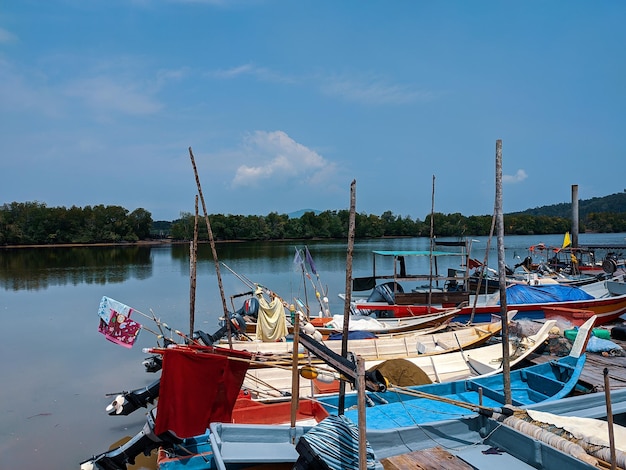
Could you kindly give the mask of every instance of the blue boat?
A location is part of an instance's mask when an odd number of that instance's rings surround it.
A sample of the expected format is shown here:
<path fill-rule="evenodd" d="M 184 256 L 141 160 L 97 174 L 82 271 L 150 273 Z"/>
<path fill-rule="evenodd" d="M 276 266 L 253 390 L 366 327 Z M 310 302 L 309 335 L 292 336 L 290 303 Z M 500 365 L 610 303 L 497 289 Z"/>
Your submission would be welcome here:
<path fill-rule="evenodd" d="M 156 435 L 149 421 L 143 431 L 130 442 L 134 452 L 139 451 L 139 441 L 145 441 L 154 449 L 159 445 L 170 459 L 161 459 L 161 470 L 183 469 L 239 469 L 262 463 L 292 464 L 299 459 L 296 445 L 307 433 L 320 431 L 318 427 L 223 423 L 211 422 L 210 433 L 185 440 L 177 439 L 173 436 Z M 503 374 L 496 374 L 452 382 L 401 388 L 390 385 L 385 392 L 375 383 L 367 393 L 368 406 L 365 411 L 367 437 L 377 432 L 397 432 L 404 429 L 413 429 L 427 423 L 462 419 L 470 415 L 510 414 L 505 399 Z M 549 402 L 557 402 L 570 394 L 576 386 L 586 359 L 584 351 L 595 320 L 593 316 L 580 329 L 569 355 L 559 359 L 510 372 L 511 405 L 518 408 Z M 82 469 L 123 469 L 133 458 L 127 448 L 120 448 L 83 463 Z M 345 394 L 345 408 L 342 418 L 349 422 L 358 423 L 357 392 Z M 340 395 L 318 396 L 318 400 L 335 419 Z M 352 370 L 331 351 L 328 364 L 335 364 L 343 375 L 354 381 L 356 369 Z M 341 436 L 341 442 L 353 434 L 349 428 Z M 303 334 L 301 338 L 305 347 L 312 339 Z"/>
<path fill-rule="evenodd" d="M 471 378 L 463 380 L 408 387 L 399 387 L 391 386 L 385 393 L 367 392 L 369 406 L 366 411 L 367 430 L 377 430 L 418 425 L 422 423 L 457 417 L 467 414 L 468 409 L 475 407 L 497 408 L 505 406 L 503 374 Z M 564 398 L 574 390 L 586 361 L 586 354 L 578 356 L 570 355 L 559 359 L 516 370 L 510 373 L 511 395 L 511 405 L 518 407 Z M 358 422 L 358 393 L 345 394 L 345 408 L 344 415 L 354 422 Z M 318 401 L 331 413 L 337 413 L 339 399 L 338 395 L 318 397 Z"/>

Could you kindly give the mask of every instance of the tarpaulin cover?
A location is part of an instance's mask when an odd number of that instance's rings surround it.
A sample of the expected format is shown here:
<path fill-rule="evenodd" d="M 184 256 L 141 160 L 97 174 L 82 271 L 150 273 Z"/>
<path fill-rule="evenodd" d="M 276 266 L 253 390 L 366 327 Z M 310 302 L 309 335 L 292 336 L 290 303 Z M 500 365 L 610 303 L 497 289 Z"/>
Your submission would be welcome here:
<path fill-rule="evenodd" d="M 572 301 L 581 300 L 590 300 L 595 298 L 577 287 L 554 284 L 539 286 L 532 286 L 521 284 L 516 284 L 506 288 L 507 300 L 507 305 L 520 304 Z"/>
<path fill-rule="evenodd" d="M 161 377 L 157 416 L 155 426 L 155 433 L 159 435 L 166 431 L 172 431 L 181 438 L 190 437 L 204 433 L 211 422 L 230 422 L 233 408 L 240 391 L 249 364 L 247 360 L 232 360 L 227 355 L 208 352 L 209 348 L 181 348 L 166 349 L 163 353 L 163 368 Z M 252 357 L 247 353 L 232 351 L 227 354 L 244 359 Z"/>

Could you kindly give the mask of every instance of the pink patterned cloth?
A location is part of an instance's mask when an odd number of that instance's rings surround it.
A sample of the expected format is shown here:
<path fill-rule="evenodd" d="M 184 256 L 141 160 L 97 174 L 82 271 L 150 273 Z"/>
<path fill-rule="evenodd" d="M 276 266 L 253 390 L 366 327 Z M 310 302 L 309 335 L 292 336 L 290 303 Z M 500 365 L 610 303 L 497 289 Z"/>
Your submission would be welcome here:
<path fill-rule="evenodd" d="M 131 319 L 132 308 L 119 302 L 104 296 L 101 301 L 98 313 L 100 320 L 98 331 L 104 335 L 107 340 L 127 348 L 131 348 L 134 344 L 141 329 L 141 324 Z"/>

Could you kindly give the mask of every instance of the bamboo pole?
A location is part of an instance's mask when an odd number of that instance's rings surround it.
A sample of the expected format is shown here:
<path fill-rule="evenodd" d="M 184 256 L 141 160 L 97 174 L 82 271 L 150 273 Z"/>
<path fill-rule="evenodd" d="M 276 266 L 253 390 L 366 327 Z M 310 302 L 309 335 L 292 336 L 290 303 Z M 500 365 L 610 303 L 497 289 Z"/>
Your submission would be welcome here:
<path fill-rule="evenodd" d="M 197 259 L 198 237 L 198 197 L 196 194 L 195 199 L 195 206 L 194 229 L 193 239 L 190 245 L 190 325 L 189 336 L 193 337 L 195 318 L 196 281 L 197 275 Z"/>
<path fill-rule="evenodd" d="M 357 356 L 357 379 L 358 401 L 358 433 L 359 439 L 358 443 L 359 463 L 359 470 L 367 470 L 367 458 L 366 435 L 366 422 L 365 399 L 366 394 L 365 379 L 365 361 L 361 356 Z"/>
<path fill-rule="evenodd" d="M 428 313 L 431 313 L 432 301 L 433 267 L 433 260 L 434 238 L 434 221 L 435 187 L 435 174 L 432 177 L 431 204 L 430 231 L 430 241 L 429 270 L 429 281 L 428 304 Z"/>
<path fill-rule="evenodd" d="M 496 204 L 497 234 L 498 260 L 500 303 L 500 311 L 502 330 L 502 349 L 503 359 L 502 364 L 503 370 L 502 374 L 503 380 L 504 396 L 505 404 L 511 404 L 510 362 L 509 349 L 509 328 L 507 314 L 506 287 L 506 276 L 504 246 L 504 224 L 502 202 L 502 140 L 496 140 Z"/>
<path fill-rule="evenodd" d="M 613 417 L 610 390 L 610 386 L 608 372 L 608 368 L 604 368 L 603 372 L 604 378 L 605 397 L 607 412 L 608 431 L 611 463 L 611 469 L 615 470 L 617 465 L 617 461 L 615 444 L 614 437 Z"/>
<path fill-rule="evenodd" d="M 296 310 L 294 317 L 293 332 L 292 370 L 291 413 L 291 427 L 295 427 L 297 412 L 299 405 L 299 393 L 300 389 L 299 380 L 299 371 L 298 367 L 299 361 L 298 353 L 299 345 L 299 334 L 300 312 Z"/>
<path fill-rule="evenodd" d="M 352 286 L 352 262 L 354 245 L 355 233 L 356 189 L 356 180 L 353 180 L 350 189 L 350 209 L 349 214 L 348 237 L 345 286 L 345 298 L 343 319 L 342 342 L 342 357 L 347 357 L 347 352 L 349 329 L 350 310 Z M 345 407 L 345 382 L 340 380 L 338 403 L 338 414 L 343 416 Z"/>
<path fill-rule="evenodd" d="M 482 280 L 485 276 L 485 272 L 487 268 L 490 247 L 495 227 L 496 221 L 496 209 L 494 204 L 494 212 L 492 216 L 492 220 L 484 258 L 483 259 L 483 268 L 481 272 L 474 297 L 474 300 L 470 317 L 469 324 L 473 323 L 480 289 Z M 488 279 L 485 284 L 485 295 L 488 291 Z"/>
<path fill-rule="evenodd" d="M 228 311 L 220 272 L 219 263 L 214 240 L 213 234 L 209 220 L 204 197 L 202 191 L 194 156 L 191 147 L 189 147 L 189 153 L 193 168 L 199 195 L 202 204 L 204 216 L 208 232 L 211 247 L 215 266 L 224 314 L 225 320 L 228 330 L 228 339 L 230 348 L 232 348 L 232 344 L 231 325 Z"/>

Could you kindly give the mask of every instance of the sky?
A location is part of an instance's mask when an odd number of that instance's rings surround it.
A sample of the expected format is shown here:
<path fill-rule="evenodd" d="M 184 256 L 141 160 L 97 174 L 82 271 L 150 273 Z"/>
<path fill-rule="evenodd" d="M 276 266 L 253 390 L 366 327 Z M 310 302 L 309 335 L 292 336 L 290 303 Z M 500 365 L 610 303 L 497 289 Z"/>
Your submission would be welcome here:
<path fill-rule="evenodd" d="M 626 189 L 626 3 L 621 0 L 430 1 L 230 0 L 6 0 L 0 6 L 0 204 L 37 201 L 51 207 L 118 205 L 131 211 L 143 207 L 156 220 L 175 220 L 183 213 L 193 213 L 198 189 L 189 150 L 193 153 L 208 214 L 266 215 L 272 212 L 287 214 L 304 209 L 349 210 L 351 186 L 356 181 L 356 212 L 379 215 L 390 210 L 394 215 L 424 220 L 432 209 L 443 214 L 492 215 L 496 199 L 496 141 L 502 140 L 502 206 L 504 213 L 571 201 L 573 184 L 581 201 L 617 193 Z"/>

